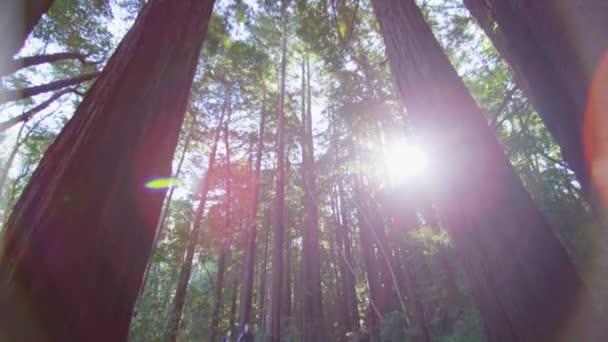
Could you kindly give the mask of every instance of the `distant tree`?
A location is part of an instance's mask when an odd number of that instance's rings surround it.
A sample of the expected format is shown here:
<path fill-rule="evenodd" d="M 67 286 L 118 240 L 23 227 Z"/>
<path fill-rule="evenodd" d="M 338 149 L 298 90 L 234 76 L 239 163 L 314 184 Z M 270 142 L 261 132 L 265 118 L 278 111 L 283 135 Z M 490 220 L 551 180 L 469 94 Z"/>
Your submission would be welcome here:
<path fill-rule="evenodd" d="M 282 298 L 284 289 L 284 274 L 285 222 L 284 217 L 285 205 L 285 102 L 286 67 L 287 63 L 287 7 L 286 2 L 282 2 L 282 10 L 281 12 L 282 30 L 280 76 L 279 93 L 277 111 L 278 122 L 277 133 L 277 163 L 274 205 L 273 212 L 273 223 L 272 262 L 270 300 L 270 309 L 268 317 L 268 340 L 271 342 L 279 342 L 281 339 Z"/>

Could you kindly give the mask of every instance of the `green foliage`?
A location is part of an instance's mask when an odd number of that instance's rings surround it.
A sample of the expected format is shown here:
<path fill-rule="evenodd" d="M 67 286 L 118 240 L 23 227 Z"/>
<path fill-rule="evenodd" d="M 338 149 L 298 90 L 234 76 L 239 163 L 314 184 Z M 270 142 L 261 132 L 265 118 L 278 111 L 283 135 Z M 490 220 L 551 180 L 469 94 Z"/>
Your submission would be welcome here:
<path fill-rule="evenodd" d="M 192 90 L 187 119 L 175 159 L 185 147 L 187 133 L 193 134 L 180 175 L 150 183 L 153 188 L 176 186 L 165 225 L 150 260 L 150 269 L 132 321 L 130 341 L 163 341 L 185 247 L 189 240 L 194 211 L 219 118 L 228 102 L 232 115 L 228 133 L 232 150 L 230 169 L 225 163 L 226 151 L 221 141 L 203 226 L 203 239 L 197 248 L 179 335 L 181 341 L 203 341 L 209 336 L 216 281 L 218 246 L 222 241 L 231 244 L 218 331 L 224 335 L 230 328 L 231 294 L 241 289 L 245 227 L 257 221 L 257 230 L 253 327 L 258 342 L 265 339 L 263 316 L 267 311 L 260 312 L 258 294 L 262 277 L 270 268 L 262 269 L 266 232 L 271 226 L 269 211 L 273 208 L 277 118 L 277 92 L 282 3 L 289 17 L 286 110 L 287 123 L 286 216 L 291 263 L 293 314 L 284 318 L 282 341 L 300 341 L 304 185 L 301 169 L 301 62 L 305 55 L 310 59 L 317 191 L 315 198 L 320 218 L 320 250 L 325 332 L 337 341 L 357 341 L 368 332 L 369 292 L 366 272 L 383 272 L 365 269 L 361 251 L 359 212 L 365 210 L 377 232 L 384 230 L 400 290 L 405 294 L 407 315 L 412 315 L 412 298 L 419 298 L 433 342 L 484 342 L 483 323 L 453 252 L 448 232 L 450 223 L 434 223 L 420 207 L 413 222 L 401 225 L 391 216 L 408 206 L 421 206 L 428 201 L 418 183 L 394 190 L 387 183 L 382 150 L 391 139 L 410 137 L 415 134 L 395 92 L 379 28 L 370 4 L 364 1 L 286 1 L 219 1 L 211 19 Z M 608 261 L 601 258 L 608 248 L 603 241 L 604 228 L 592 218 L 573 174 L 563 162 L 560 149 L 545 128 L 543 122 L 513 80 L 508 69 L 458 0 L 420 1 L 436 35 L 499 138 L 507 154 L 525 186 L 553 227 L 583 276 L 600 298 L 608 298 Z M 118 41 L 109 28 L 116 20 L 127 28 L 146 0 L 58 0 L 34 31 L 31 54 L 58 51 L 81 52 L 97 65 L 82 65 L 77 61 L 68 61 L 21 72 L 2 80 L 2 86 L 20 88 L 101 68 Z M 18 158 L 2 193 L 5 213 L 13 205 L 45 151 L 71 113 L 78 100 L 74 96 L 61 104 L 60 114 L 35 127 L 20 148 Z M 342 251 L 337 247 L 336 232 L 343 224 L 348 227 L 353 259 L 350 270 L 355 276 L 355 290 L 363 329 L 349 332 L 340 326 L 344 308 L 339 265 Z M 395 295 L 391 293 L 391 312 L 384 314 L 379 327 L 380 341 L 415 341 L 420 332 L 401 309 Z M 267 113 L 262 169 L 260 211 L 251 219 L 249 211 L 252 198 L 251 170 L 253 166 L 260 113 Z M 10 115 L 29 109 L 41 101 L 37 97 L 15 105 Z M 231 209 L 227 211 L 225 182 L 229 170 L 233 189 Z M 416 288 L 412 290 L 403 284 L 403 275 L 411 270 Z M 374 242 L 375 261 L 381 266 L 381 252 Z M 270 291 L 270 276 L 266 277 L 266 290 Z M 2 142 L 8 147 L 10 134 Z M 603 299 L 597 306 L 608 307 Z M 389 208 L 393 199 L 398 208 Z M 225 228 L 226 217 L 232 222 Z"/>

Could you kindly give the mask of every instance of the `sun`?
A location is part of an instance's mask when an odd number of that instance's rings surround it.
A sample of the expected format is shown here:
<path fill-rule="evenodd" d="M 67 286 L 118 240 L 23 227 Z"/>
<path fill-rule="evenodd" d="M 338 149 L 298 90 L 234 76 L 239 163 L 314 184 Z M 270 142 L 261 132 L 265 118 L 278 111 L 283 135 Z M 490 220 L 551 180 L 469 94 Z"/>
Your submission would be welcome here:
<path fill-rule="evenodd" d="M 405 142 L 398 142 L 389 145 L 384 152 L 384 160 L 389 183 L 396 185 L 408 183 L 424 181 L 428 174 L 428 157 L 423 148 L 417 144 Z"/>

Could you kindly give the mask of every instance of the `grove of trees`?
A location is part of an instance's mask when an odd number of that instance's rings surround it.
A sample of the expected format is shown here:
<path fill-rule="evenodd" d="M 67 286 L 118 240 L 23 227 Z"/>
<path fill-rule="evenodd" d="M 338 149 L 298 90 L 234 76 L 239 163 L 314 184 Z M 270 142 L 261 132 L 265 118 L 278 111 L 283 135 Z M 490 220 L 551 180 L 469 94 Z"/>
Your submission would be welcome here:
<path fill-rule="evenodd" d="M 6 0 L 0 8 L 0 340 L 13 341 L 248 341 L 239 337 L 247 325 L 257 341 L 357 341 L 472 342 L 603 341 L 608 334 L 608 258 L 607 223 L 608 179 L 606 137 L 608 102 L 608 5 L 598 0 L 279 0 Z"/>

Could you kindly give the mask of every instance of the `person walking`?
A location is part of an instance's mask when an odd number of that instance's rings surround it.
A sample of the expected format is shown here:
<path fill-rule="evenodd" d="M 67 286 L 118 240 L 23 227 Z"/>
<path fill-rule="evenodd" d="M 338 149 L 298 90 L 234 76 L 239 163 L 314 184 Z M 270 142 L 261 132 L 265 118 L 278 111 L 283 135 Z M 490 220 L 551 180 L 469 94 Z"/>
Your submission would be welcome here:
<path fill-rule="evenodd" d="M 250 332 L 250 328 L 248 323 L 245 323 L 243 328 L 243 332 L 239 335 L 236 342 L 254 342 L 254 337 L 253 333 Z"/>

